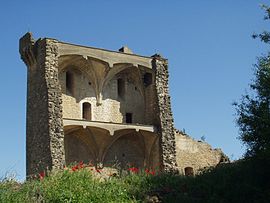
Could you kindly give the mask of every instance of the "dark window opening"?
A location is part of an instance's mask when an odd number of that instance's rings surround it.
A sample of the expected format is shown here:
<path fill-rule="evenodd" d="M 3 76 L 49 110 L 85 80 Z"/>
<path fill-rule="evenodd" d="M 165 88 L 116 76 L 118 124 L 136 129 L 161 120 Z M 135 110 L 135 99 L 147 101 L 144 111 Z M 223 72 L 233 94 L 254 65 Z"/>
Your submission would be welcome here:
<path fill-rule="evenodd" d="M 84 103 L 83 104 L 83 119 L 90 121 L 91 119 L 91 104 L 86 102 Z"/>
<path fill-rule="evenodd" d="M 74 76 L 71 72 L 67 71 L 66 74 L 66 91 L 71 94 L 73 94 L 74 86 Z"/>
<path fill-rule="evenodd" d="M 125 81 L 123 79 L 119 78 L 117 81 L 117 86 L 118 90 L 117 88 L 118 92 L 118 96 L 123 97 L 124 97 L 125 91 Z"/>
<path fill-rule="evenodd" d="M 194 176 L 194 171 L 192 167 L 187 167 L 183 170 L 185 170 L 185 175 L 188 176 Z"/>
<path fill-rule="evenodd" d="M 150 73 L 145 73 L 143 78 L 144 84 L 146 87 L 152 84 L 152 74 Z"/>
<path fill-rule="evenodd" d="M 126 123 L 132 123 L 132 113 L 126 113 Z"/>

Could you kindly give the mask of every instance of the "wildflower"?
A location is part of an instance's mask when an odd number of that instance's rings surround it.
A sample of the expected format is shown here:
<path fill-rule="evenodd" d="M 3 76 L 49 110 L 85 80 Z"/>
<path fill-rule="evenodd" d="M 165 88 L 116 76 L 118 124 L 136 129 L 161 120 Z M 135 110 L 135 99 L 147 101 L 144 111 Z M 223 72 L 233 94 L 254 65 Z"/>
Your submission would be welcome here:
<path fill-rule="evenodd" d="M 101 169 L 96 169 L 96 172 L 101 173 Z"/>
<path fill-rule="evenodd" d="M 80 161 L 78 166 L 80 167 L 78 168 L 84 168 L 84 163 L 81 161 Z"/>
<path fill-rule="evenodd" d="M 43 171 L 39 173 L 39 179 L 42 180 L 43 180 L 45 176 L 45 172 Z"/>
<path fill-rule="evenodd" d="M 155 175 L 155 171 L 153 170 L 145 169 L 145 173 L 149 175 Z"/>
<path fill-rule="evenodd" d="M 130 167 L 132 168 L 128 168 L 129 171 L 134 173 L 138 173 L 139 171 L 139 169 L 135 167 Z"/>
<path fill-rule="evenodd" d="M 72 167 L 72 171 L 75 171 L 79 169 L 79 167 L 80 166 L 76 165 Z"/>
<path fill-rule="evenodd" d="M 153 170 L 149 172 L 149 174 L 154 175 L 155 175 L 155 171 Z"/>

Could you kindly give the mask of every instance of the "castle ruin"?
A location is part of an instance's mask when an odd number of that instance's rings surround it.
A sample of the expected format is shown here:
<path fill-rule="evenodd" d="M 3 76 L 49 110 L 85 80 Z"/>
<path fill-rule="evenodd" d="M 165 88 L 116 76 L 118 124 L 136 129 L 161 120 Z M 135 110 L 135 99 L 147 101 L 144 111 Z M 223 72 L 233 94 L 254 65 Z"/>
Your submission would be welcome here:
<path fill-rule="evenodd" d="M 23 61 L 27 66 L 27 138 L 26 144 L 27 176 L 46 170 L 62 169 L 64 165 L 81 161 L 86 163 L 90 162 L 99 167 L 112 167 L 116 162 L 123 168 L 129 165 L 141 168 L 154 168 L 158 167 L 165 172 L 177 172 L 182 167 L 193 163 L 179 161 L 176 150 L 182 151 L 184 140 L 178 146 L 175 141 L 176 133 L 174 127 L 168 85 L 168 61 L 157 54 L 149 57 L 133 54 L 131 50 L 126 47 L 113 51 L 83 46 L 62 42 L 55 39 L 45 38 L 34 40 L 31 33 L 26 33 L 20 40 L 19 50 Z M 216 165 L 219 161 L 219 154 L 215 159 L 210 165 Z"/>

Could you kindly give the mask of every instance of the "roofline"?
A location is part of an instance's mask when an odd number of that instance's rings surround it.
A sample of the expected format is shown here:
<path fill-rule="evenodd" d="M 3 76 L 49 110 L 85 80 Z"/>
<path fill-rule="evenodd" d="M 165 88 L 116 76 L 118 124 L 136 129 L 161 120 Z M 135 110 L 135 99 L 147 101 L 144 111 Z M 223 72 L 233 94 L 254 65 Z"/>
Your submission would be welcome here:
<path fill-rule="evenodd" d="M 58 39 L 45 37 L 44 39 L 55 40 L 59 42 L 60 43 L 74 46 L 88 48 L 99 50 L 105 51 L 107 52 L 111 52 L 121 54 L 133 56 L 143 57 L 144 58 L 153 59 L 154 57 L 145 56 L 136 54 L 125 53 L 123 52 L 115 51 L 102 48 L 91 47 L 91 46 L 80 45 L 72 43 L 60 41 Z"/>

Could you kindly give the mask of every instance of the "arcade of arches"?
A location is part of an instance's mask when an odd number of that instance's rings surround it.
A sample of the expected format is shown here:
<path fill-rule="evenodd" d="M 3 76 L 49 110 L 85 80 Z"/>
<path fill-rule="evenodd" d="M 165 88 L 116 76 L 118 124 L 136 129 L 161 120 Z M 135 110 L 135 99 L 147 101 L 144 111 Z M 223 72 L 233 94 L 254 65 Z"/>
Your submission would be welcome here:
<path fill-rule="evenodd" d="M 75 162 L 83 161 L 85 163 L 93 163 L 91 164 L 107 167 L 120 166 L 121 168 L 125 168 L 132 165 L 132 166 L 142 168 L 149 167 L 149 168 L 158 166 L 159 162 L 158 151 L 158 138 L 156 134 L 152 132 L 142 131 L 141 130 L 137 132 L 131 129 L 119 130 L 115 132 L 113 136 L 110 135 L 108 131 L 100 128 L 91 127 L 65 126 L 65 147 L 66 163 L 69 164 Z"/>

